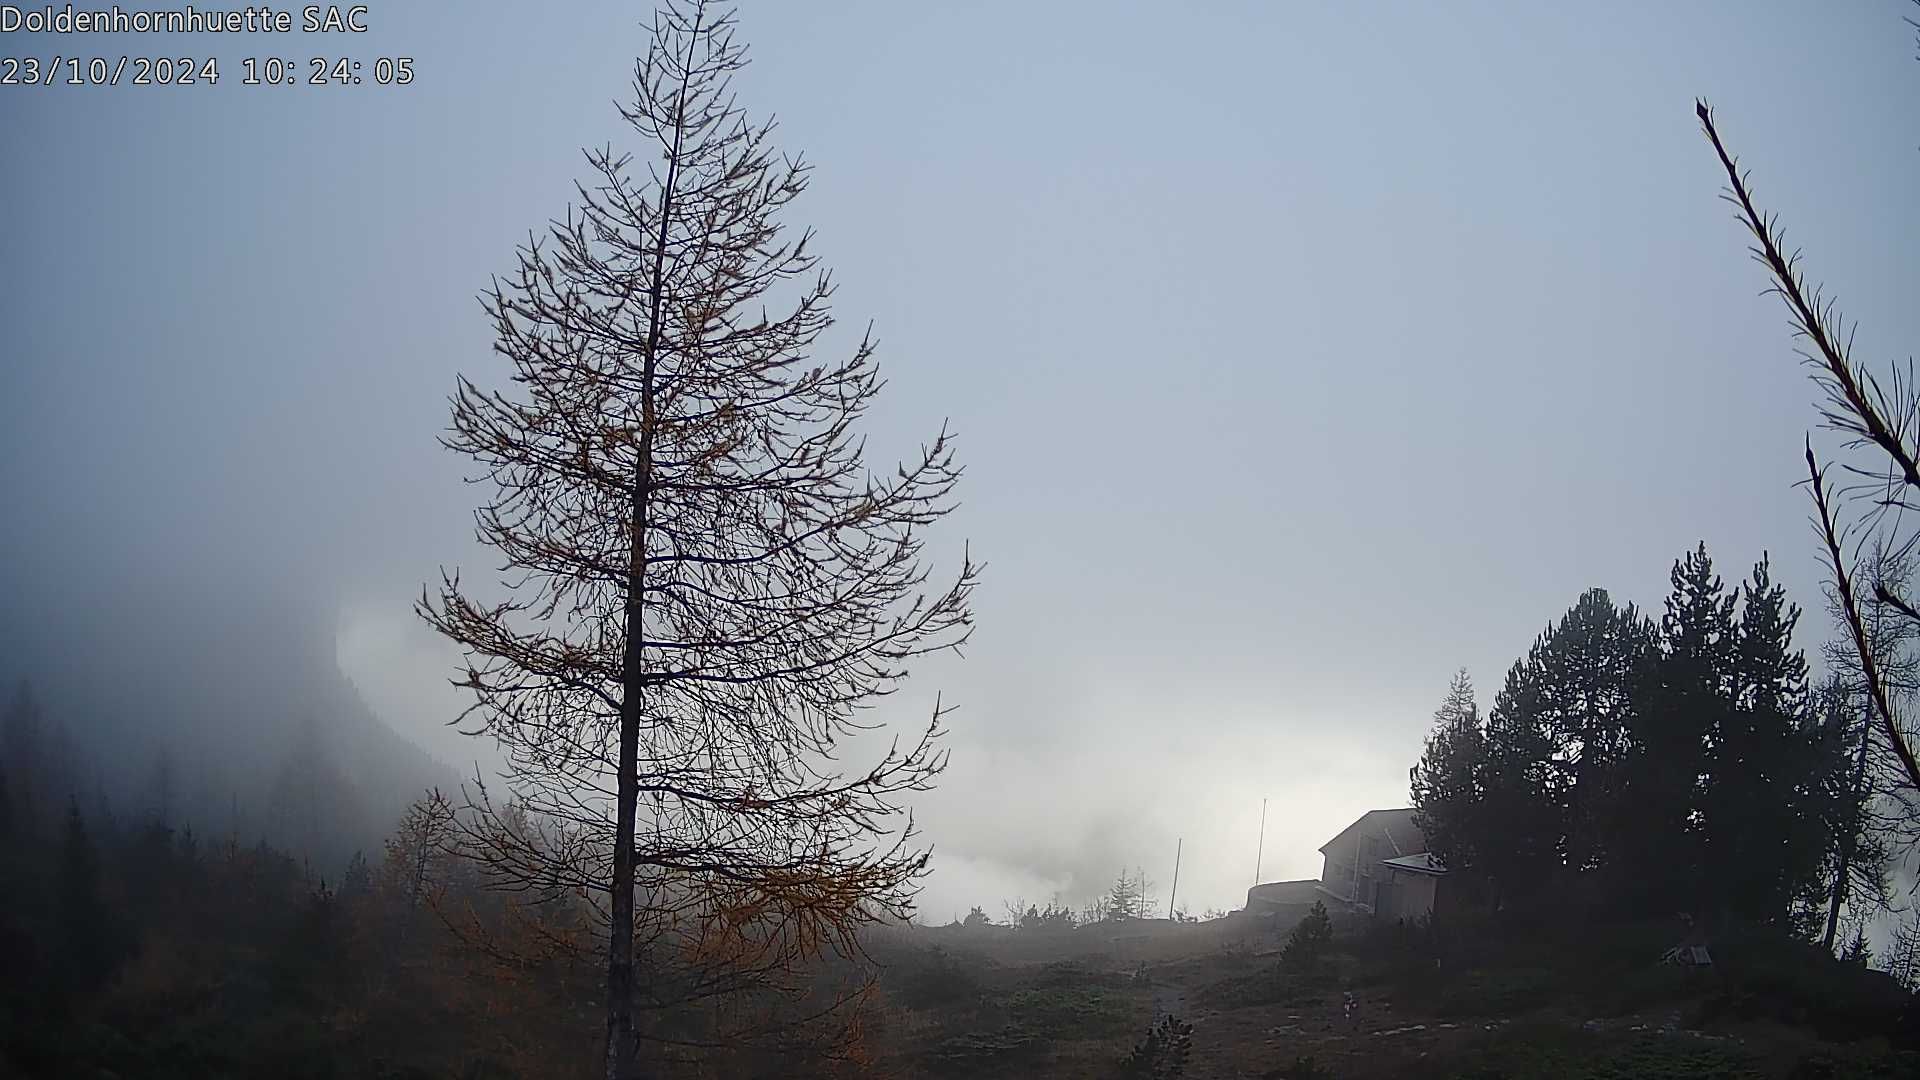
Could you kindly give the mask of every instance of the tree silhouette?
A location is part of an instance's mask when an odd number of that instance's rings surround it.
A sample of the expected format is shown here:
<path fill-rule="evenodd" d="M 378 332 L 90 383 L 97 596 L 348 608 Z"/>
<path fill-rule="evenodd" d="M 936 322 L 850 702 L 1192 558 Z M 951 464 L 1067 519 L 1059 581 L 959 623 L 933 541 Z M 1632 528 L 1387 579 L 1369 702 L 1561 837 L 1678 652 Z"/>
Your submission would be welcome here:
<path fill-rule="evenodd" d="M 1896 925 L 1888 955 L 1886 969 L 1899 985 L 1911 992 L 1920 993 L 1920 910 L 1916 910 Z"/>
<path fill-rule="evenodd" d="M 343 899 L 357 900 L 371 893 L 373 879 L 370 867 L 363 852 L 357 849 L 350 858 L 342 876 L 339 894 Z"/>
<path fill-rule="evenodd" d="M 1290 962 L 1305 965 L 1315 965 L 1324 955 L 1332 942 L 1332 927 L 1329 913 L 1322 901 L 1316 900 L 1311 909 L 1292 929 L 1282 949 L 1282 958 Z"/>
<path fill-rule="evenodd" d="M 12 796 L 15 816 L 24 832 L 31 832 L 36 826 L 42 803 L 50 798 L 50 775 L 52 768 L 50 740 L 42 729 L 40 708 L 29 684 L 23 679 L 18 685 L 0 723 L 0 754 L 4 754 L 5 769 L 13 778 Z"/>
<path fill-rule="evenodd" d="M 1771 579 L 1769 561 L 1763 557 L 1741 588 L 1741 613 L 1733 635 L 1733 657 L 1727 703 L 1709 747 L 1709 783 L 1700 803 L 1709 878 L 1724 910 L 1756 922 L 1810 913 L 1826 883 L 1825 874 L 1841 816 L 1828 801 L 1844 797 L 1847 756 L 1812 708 L 1805 657 L 1791 643 L 1800 612 Z"/>
<path fill-rule="evenodd" d="M 637 1064 L 635 941 L 646 946 L 649 996 L 756 985 L 825 945 L 853 947 L 852 928 L 884 912 L 901 913 L 926 865 L 896 796 L 927 787 L 945 764 L 936 743 L 942 707 L 920 736 L 848 775 L 833 760 L 841 744 L 863 728 L 858 712 L 899 685 L 912 658 L 965 641 L 977 568 L 966 559 L 949 585 L 928 592 L 923 530 L 948 511 L 959 472 L 946 431 L 888 476 L 867 473 L 856 425 L 882 387 L 870 337 L 837 360 L 809 359 L 830 322 L 831 281 L 808 250 L 810 235 L 784 236 L 778 216 L 806 187 L 808 167 L 774 150 L 771 123 L 750 123 L 734 104 L 729 80 L 747 62 L 730 17 L 692 0 L 661 10 L 620 117 L 648 148 L 644 170 L 609 147 L 586 153 L 592 180 L 577 185 L 578 205 L 520 250 L 517 269 L 482 298 L 515 387 L 512 396 L 460 380 L 445 445 L 475 460 L 494 493 L 476 512 L 477 534 L 514 572 L 499 600 L 474 597 L 451 575 L 419 612 L 469 656 L 458 683 L 475 697 L 467 717 L 508 756 L 508 786 L 537 828 L 508 823 L 483 784 L 470 791 L 466 841 L 499 887 L 538 888 L 558 874 L 602 900 L 607 927 L 607 1076 L 630 1077 Z M 670 979 L 659 969 L 680 957 L 700 972 Z"/>
<path fill-rule="evenodd" d="M 1177 1080 L 1185 1075 L 1192 1053 L 1192 1025 L 1169 1013 L 1160 1018 L 1123 1061 L 1118 1076 L 1142 1080 Z"/>
<path fill-rule="evenodd" d="M 1826 712 L 1825 735 L 1830 744 L 1829 751 L 1852 761 L 1834 781 L 1830 797 L 1834 846 L 1830 854 L 1822 946 L 1831 952 L 1835 947 L 1842 906 L 1856 912 L 1865 909 L 1889 910 L 1892 904 L 1888 874 L 1891 856 L 1885 820 L 1874 811 L 1875 790 L 1868 767 L 1872 747 L 1873 719 L 1863 696 L 1848 692 L 1846 676 L 1836 672 L 1822 690 L 1822 706 Z"/>
<path fill-rule="evenodd" d="M 1847 727 L 1832 720 L 1832 698 L 1809 693 L 1805 657 L 1791 645 L 1799 614 L 1762 559 L 1739 589 L 1728 591 L 1702 545 L 1675 562 L 1663 618 L 1657 627 L 1630 606 L 1616 607 L 1604 590 L 1590 589 L 1511 669 L 1484 728 L 1476 721 L 1470 684 L 1458 676 L 1411 778 L 1413 797 L 1430 848 L 1452 869 L 1491 881 L 1498 900 L 1526 901 L 1553 886 L 1560 901 L 1594 902 L 1630 915 L 1662 914 L 1679 908 L 1809 931 L 1832 878 L 1848 830 L 1860 829 L 1858 786 L 1850 783 Z M 1878 858 L 1870 845 L 1860 847 L 1863 874 Z"/>
<path fill-rule="evenodd" d="M 407 808 L 393 835 L 384 840 L 383 881 L 390 893 L 401 899 L 409 912 L 432 903 L 448 882 L 447 862 L 455 854 L 456 830 L 454 807 L 441 792 L 433 791 Z"/>
<path fill-rule="evenodd" d="M 1910 845 L 1920 833 L 1920 808 L 1904 785 L 1897 756 L 1883 738 L 1875 738 L 1879 725 L 1871 694 L 1837 589 L 1830 584 L 1826 590 L 1829 619 L 1842 636 L 1822 646 L 1830 677 L 1825 690 L 1830 732 L 1851 759 L 1852 768 L 1836 806 L 1843 817 L 1835 831 L 1840 841 L 1835 847 L 1823 944 L 1830 951 L 1836 948 L 1841 907 L 1887 910 L 1892 903 L 1887 874 L 1893 850 L 1903 838 Z M 1920 688 L 1920 626 L 1886 605 L 1871 605 L 1865 613 L 1864 630 L 1879 677 L 1893 700 L 1909 700 Z M 1913 559 L 1887 548 L 1883 539 L 1864 557 L 1861 569 L 1871 587 L 1905 595 L 1911 578 Z"/>
<path fill-rule="evenodd" d="M 1650 647 L 1651 632 L 1632 605 L 1617 609 L 1605 589 L 1591 589 L 1537 638 L 1526 657 L 1514 664 L 1494 702 L 1486 727 L 1485 763 L 1475 792 L 1480 801 L 1478 813 L 1468 813 L 1469 838 L 1459 837 L 1460 823 L 1441 830 L 1444 841 L 1467 849 L 1502 897 L 1521 898 L 1541 888 L 1565 866 L 1578 873 L 1591 873 L 1604 862 L 1620 804 L 1634 712 L 1633 689 Z"/>
<path fill-rule="evenodd" d="M 1446 698 L 1434 714 L 1433 728 L 1427 738 L 1421 758 L 1410 771 L 1410 788 L 1419 826 L 1430 850 L 1453 872 L 1466 874 L 1481 868 L 1474 845 L 1481 824 L 1477 818 L 1483 801 L 1487 756 L 1486 737 L 1470 677 L 1464 669 L 1455 673 Z"/>
<path fill-rule="evenodd" d="M 1898 764 L 1901 782 L 1908 793 L 1920 793 L 1920 740 L 1910 719 L 1897 711 L 1898 695 L 1883 670 L 1870 626 L 1876 607 L 1920 625 L 1920 611 L 1911 597 L 1862 571 L 1867 552 L 1911 555 L 1920 536 L 1906 512 L 1920 488 L 1920 394 L 1912 365 L 1890 368 L 1885 382 L 1852 359 L 1850 327 L 1845 326 L 1834 302 L 1804 279 L 1797 252 L 1789 255 L 1777 218 L 1756 208 L 1747 177 L 1723 143 L 1707 103 L 1696 102 L 1696 113 L 1729 181 L 1725 196 L 1753 241 L 1750 252 L 1767 270 L 1771 291 L 1784 303 L 1800 353 L 1822 395 L 1822 425 L 1842 436 L 1853 458 L 1844 465 L 1848 480 L 1833 488 L 1808 438 L 1805 453 L 1816 528 L 1881 735 Z M 1839 498 L 1858 512 L 1846 517 Z"/>
<path fill-rule="evenodd" d="M 62 836 L 56 888 L 60 953 L 65 980 L 72 989 L 91 990 L 110 978 L 124 952 L 122 928 L 115 922 L 103 896 L 98 851 L 75 802 L 69 806 Z"/>
<path fill-rule="evenodd" d="M 1147 894 L 1150 886 L 1143 871 L 1137 869 L 1131 876 L 1124 868 L 1116 878 L 1103 902 L 1103 919 L 1144 918 L 1148 912 Z"/>

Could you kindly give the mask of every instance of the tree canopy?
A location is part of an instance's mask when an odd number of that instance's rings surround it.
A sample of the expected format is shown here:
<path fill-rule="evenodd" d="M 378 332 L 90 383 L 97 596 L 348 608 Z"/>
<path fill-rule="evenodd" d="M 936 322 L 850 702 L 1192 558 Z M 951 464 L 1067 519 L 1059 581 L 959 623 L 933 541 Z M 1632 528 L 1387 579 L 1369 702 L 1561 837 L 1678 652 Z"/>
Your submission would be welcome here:
<path fill-rule="evenodd" d="M 1486 878 L 1505 901 L 1521 901 L 1545 890 L 1571 888 L 1621 910 L 1660 913 L 1677 909 L 1754 921 L 1808 926 L 1828 890 L 1859 793 L 1848 782 L 1848 731 L 1809 689 L 1806 659 L 1791 643 L 1799 615 L 1763 558 L 1739 587 L 1727 589 L 1702 545 L 1674 562 L 1663 616 L 1657 623 L 1591 588 L 1513 666 L 1483 723 L 1464 672 L 1455 678 L 1412 775 L 1412 796 L 1431 849 L 1452 870 Z"/>

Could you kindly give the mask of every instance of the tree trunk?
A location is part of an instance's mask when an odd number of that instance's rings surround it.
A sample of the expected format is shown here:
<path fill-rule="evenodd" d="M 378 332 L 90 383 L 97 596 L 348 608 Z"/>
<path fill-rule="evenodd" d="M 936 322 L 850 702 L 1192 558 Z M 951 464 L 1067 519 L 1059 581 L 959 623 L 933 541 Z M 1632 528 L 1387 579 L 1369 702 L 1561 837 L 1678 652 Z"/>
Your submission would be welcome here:
<path fill-rule="evenodd" d="M 1826 923 L 1823 946 L 1830 955 L 1833 949 L 1840 909 L 1846 897 L 1851 858 L 1855 844 L 1855 831 L 1849 821 L 1849 831 L 1841 838 L 1840 855 Z M 1852 806 L 1848 813 L 1859 804 L 1866 765 L 1873 720 L 1870 711 L 1865 719 L 1852 783 L 1850 789 Z"/>
<path fill-rule="evenodd" d="M 625 639 L 623 649 L 615 843 L 611 885 L 608 990 L 607 1080 L 634 1080 L 637 1043 L 633 1020 L 633 961 L 635 852 L 634 839 L 637 814 L 637 760 L 644 685 L 644 586 L 654 420 L 654 359 L 659 339 L 659 279 L 657 270 L 650 329 L 643 369 L 642 418 L 632 500 Z M 666 198 L 663 194 L 661 250 L 664 246 Z"/>
<path fill-rule="evenodd" d="M 626 606 L 628 625 L 623 657 L 623 696 L 620 720 L 620 739 L 615 842 L 611 883 L 606 1080 L 629 1080 L 634 1074 L 636 1044 L 633 1027 L 634 834 L 637 808 L 637 748 L 639 727 L 641 656 L 642 594 L 635 580 L 641 576 L 645 503 L 639 492 L 644 482 L 636 487 L 629 593 Z"/>
<path fill-rule="evenodd" d="M 634 1080 L 637 1048 L 633 1020 L 633 961 L 635 846 L 638 739 L 643 700 L 644 670 L 644 582 L 653 432 L 653 357 L 658 338 L 658 304 L 656 299 L 647 356 L 643 363 L 642 429 L 633 490 L 623 663 L 615 842 L 611 888 L 608 990 L 607 1080 Z"/>
<path fill-rule="evenodd" d="M 656 427 L 655 372 L 663 328 L 662 306 L 668 237 L 680 160 L 689 62 L 683 73 L 675 114 L 676 131 L 661 189 L 646 339 L 642 361 L 641 420 L 632 493 L 631 529 L 623 654 L 615 849 L 613 862 L 608 987 L 607 1080 L 635 1080 L 637 1043 L 633 1023 L 634 843 L 638 796 L 637 759 L 644 684 L 644 597 L 652 456 Z M 703 12 L 694 19 L 689 48 L 697 38 Z"/>

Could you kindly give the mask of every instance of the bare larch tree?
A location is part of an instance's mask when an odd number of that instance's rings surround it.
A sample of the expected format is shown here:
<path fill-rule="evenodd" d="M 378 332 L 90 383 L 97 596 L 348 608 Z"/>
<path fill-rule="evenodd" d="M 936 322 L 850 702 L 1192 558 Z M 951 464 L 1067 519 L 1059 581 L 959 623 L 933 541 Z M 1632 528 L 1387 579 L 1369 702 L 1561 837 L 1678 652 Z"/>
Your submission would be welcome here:
<path fill-rule="evenodd" d="M 898 687 L 912 659 L 965 642 L 978 567 L 966 556 L 947 584 L 930 588 L 924 529 L 950 510 L 959 471 L 946 430 L 889 474 L 868 473 L 856 424 L 882 388 L 870 336 L 825 363 L 810 358 L 830 319 L 831 280 L 809 251 L 810 232 L 791 237 L 776 219 L 806 187 L 809 167 L 774 150 L 772 123 L 747 120 L 729 86 L 747 59 L 730 16 L 693 0 L 659 11 L 620 116 L 646 147 L 644 169 L 611 148 L 589 150 L 576 204 L 518 251 L 518 268 L 482 297 L 514 387 L 503 393 L 460 379 L 444 445 L 475 460 L 492 495 L 476 510 L 477 537 L 505 560 L 499 600 L 476 599 L 453 573 L 418 608 L 429 624 L 464 648 L 469 731 L 495 740 L 507 759 L 504 802 L 476 781 L 461 817 L 468 847 L 498 888 L 585 894 L 606 922 L 607 1077 L 636 1076 L 642 1037 L 671 1042 L 674 1032 L 639 1030 L 634 1005 L 732 993 L 823 949 L 853 948 L 862 921 L 905 914 L 928 862 L 900 796 L 927 788 L 944 766 L 938 703 L 924 732 L 851 772 L 836 763 L 839 745 L 873 726 L 861 712 Z M 636 983 L 636 941 L 648 978 Z"/>
<path fill-rule="evenodd" d="M 1852 335 L 1829 298 L 1805 280 L 1797 253 L 1789 253 L 1776 217 L 1757 209 L 1748 179 L 1724 144 L 1706 102 L 1698 102 L 1695 111 L 1729 181 L 1725 197 L 1752 239 L 1751 255 L 1767 269 L 1771 292 L 1782 300 L 1802 356 L 1822 393 L 1821 422 L 1844 439 L 1846 481 L 1833 485 L 1809 438 L 1804 449 L 1815 524 L 1828 567 L 1835 604 L 1858 662 L 1854 678 L 1874 718 L 1873 731 L 1889 764 L 1885 794 L 1900 806 L 1907 821 L 1920 821 L 1920 738 L 1913 721 L 1901 666 L 1888 643 L 1905 643 L 1907 637 L 1884 626 L 1885 619 L 1920 627 L 1920 610 L 1899 583 L 1876 571 L 1889 561 L 1905 563 L 1915 559 L 1920 542 L 1920 519 L 1911 514 L 1920 488 L 1920 394 L 1911 364 L 1892 367 L 1885 382 L 1852 357 Z"/>
<path fill-rule="evenodd" d="M 1901 780 L 1898 756 L 1875 734 L 1879 721 L 1861 658 L 1838 587 L 1830 582 L 1826 589 L 1829 616 L 1842 636 L 1821 646 L 1829 672 L 1826 708 L 1833 715 L 1851 761 L 1847 793 L 1839 802 L 1849 819 L 1836 828 L 1839 840 L 1822 944 L 1831 952 L 1836 948 L 1843 904 L 1853 916 L 1864 910 L 1889 911 L 1895 906 L 1887 875 L 1891 853 L 1900 842 L 1911 846 L 1919 821 L 1901 796 L 1907 787 Z M 1887 604 L 1870 604 L 1864 614 L 1867 648 L 1884 693 L 1898 712 L 1909 708 L 1920 691 L 1920 626 Z M 1884 536 L 1862 555 L 1851 574 L 1875 592 L 1907 593 L 1912 579 L 1912 557 L 1886 549 Z"/>

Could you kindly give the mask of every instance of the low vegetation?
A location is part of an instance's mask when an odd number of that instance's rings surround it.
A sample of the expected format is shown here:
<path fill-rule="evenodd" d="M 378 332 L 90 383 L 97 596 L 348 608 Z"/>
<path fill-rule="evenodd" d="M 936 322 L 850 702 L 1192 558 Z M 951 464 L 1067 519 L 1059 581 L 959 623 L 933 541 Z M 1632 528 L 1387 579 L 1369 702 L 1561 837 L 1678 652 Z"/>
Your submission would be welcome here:
<path fill-rule="evenodd" d="M 1660 961 L 1680 927 L 1651 921 L 1570 927 L 1545 921 L 1485 918 L 1442 927 L 1328 919 L 1326 934 L 1307 923 L 1278 927 L 1238 914 L 1205 924 L 1158 923 L 1146 942 L 1102 934 L 1097 926 L 1049 939 L 1056 951 L 1080 950 L 1074 961 L 1026 960 L 1019 932 L 995 927 L 896 930 L 888 934 L 872 1032 L 876 1062 L 900 1075 L 955 1077 L 1022 1075 L 1089 1078 L 1156 1076 L 1309 1078 L 1696 1077 L 1787 1078 L 1914 1075 L 1920 1067 L 1920 1014 L 1913 997 L 1890 977 L 1765 927 L 1730 934 L 1712 942 L 1713 965 L 1690 969 Z M 909 997 L 931 979 L 976 988 L 964 1006 L 916 1007 Z M 1289 941 L 1321 941 L 1318 951 L 1286 953 Z M 1358 1006 L 1351 1016 L 1342 1007 L 1349 992 Z"/>

